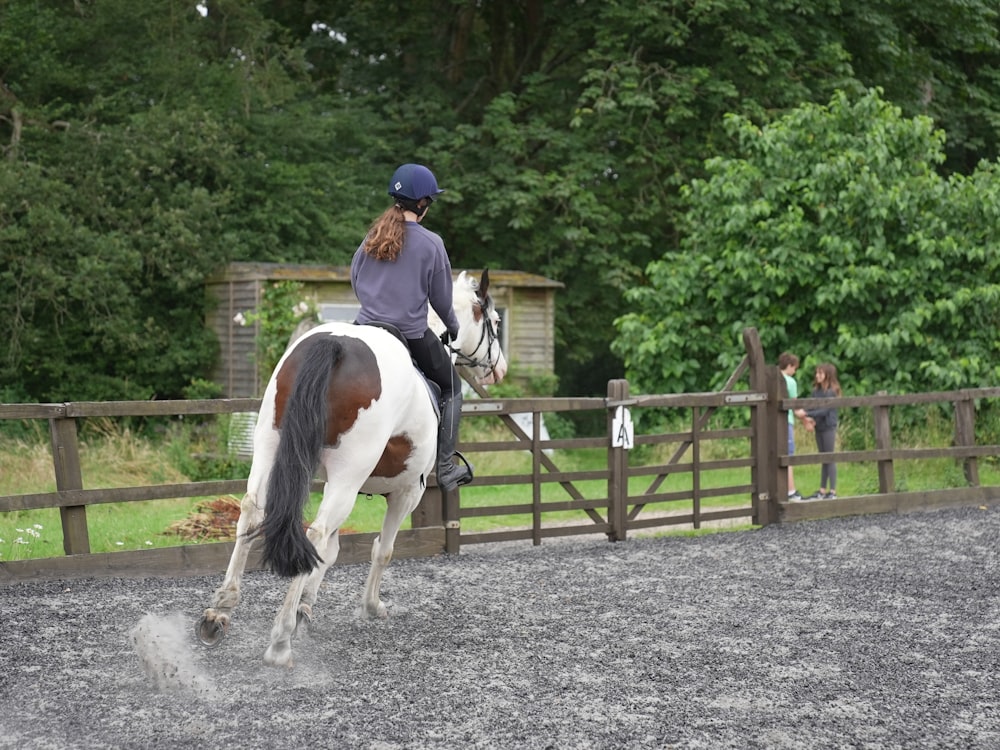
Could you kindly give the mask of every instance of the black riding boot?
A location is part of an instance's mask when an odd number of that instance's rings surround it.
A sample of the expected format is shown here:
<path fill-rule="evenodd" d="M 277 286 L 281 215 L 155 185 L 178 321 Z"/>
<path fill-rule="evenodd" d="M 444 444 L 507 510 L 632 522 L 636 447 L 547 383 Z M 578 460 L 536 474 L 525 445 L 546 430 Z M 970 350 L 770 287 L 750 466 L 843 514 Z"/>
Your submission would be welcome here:
<path fill-rule="evenodd" d="M 438 439 L 437 481 L 442 490 L 450 491 L 459 486 L 467 484 L 473 480 L 473 468 L 460 453 L 455 450 L 457 444 L 463 397 L 460 390 L 456 390 L 453 397 L 442 402 Z M 460 465 L 454 461 L 456 457 L 460 460 Z"/>

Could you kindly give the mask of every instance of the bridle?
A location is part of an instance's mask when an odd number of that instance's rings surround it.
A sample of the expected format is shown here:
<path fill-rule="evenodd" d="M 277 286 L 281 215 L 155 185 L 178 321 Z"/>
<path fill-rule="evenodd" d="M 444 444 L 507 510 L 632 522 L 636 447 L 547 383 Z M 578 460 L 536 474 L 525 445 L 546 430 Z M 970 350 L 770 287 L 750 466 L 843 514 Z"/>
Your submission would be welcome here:
<path fill-rule="evenodd" d="M 478 368 L 485 370 L 487 374 L 495 374 L 495 370 L 498 360 L 494 360 L 492 356 L 493 345 L 497 342 L 498 337 L 490 316 L 487 302 L 483 300 L 477 301 L 483 320 L 479 341 L 471 356 L 449 345 L 448 348 L 455 357 L 455 365 L 470 368 Z M 478 356 L 485 342 L 486 346 L 485 356 Z"/>

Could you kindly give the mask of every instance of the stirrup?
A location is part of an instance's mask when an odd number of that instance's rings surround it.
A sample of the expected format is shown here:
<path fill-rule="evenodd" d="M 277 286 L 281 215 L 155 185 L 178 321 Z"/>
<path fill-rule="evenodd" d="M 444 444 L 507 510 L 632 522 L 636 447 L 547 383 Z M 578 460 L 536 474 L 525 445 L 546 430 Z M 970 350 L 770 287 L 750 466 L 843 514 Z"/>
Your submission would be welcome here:
<path fill-rule="evenodd" d="M 460 462 L 464 465 L 468 473 L 464 475 L 457 483 L 457 486 L 463 486 L 470 483 L 473 479 L 473 467 L 463 454 L 456 450 L 453 454 L 453 458 L 458 458 Z"/>

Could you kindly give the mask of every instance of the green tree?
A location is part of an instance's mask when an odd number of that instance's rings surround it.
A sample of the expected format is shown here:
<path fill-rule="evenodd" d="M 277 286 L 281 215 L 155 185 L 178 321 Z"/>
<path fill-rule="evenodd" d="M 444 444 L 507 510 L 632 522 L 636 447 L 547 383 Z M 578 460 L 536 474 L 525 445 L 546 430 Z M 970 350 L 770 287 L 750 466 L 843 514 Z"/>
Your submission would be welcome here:
<path fill-rule="evenodd" d="M 803 102 L 826 102 L 836 89 L 856 95 L 877 84 L 905 116 L 927 115 L 950 134 L 938 172 L 971 174 L 978 159 L 997 157 L 1000 89 L 996 0 L 884 0 L 848 5 L 832 0 L 762 4 L 739 0 L 580 3 L 576 0 L 432 3 L 365 0 L 226 0 L 137 3 L 120 0 L 5 0 L 0 11 L 0 314 L 14 320 L 14 335 L 0 347 L 3 381 L 38 399 L 178 395 L 189 380 L 205 376 L 214 353 L 201 325 L 205 307 L 196 282 L 229 260 L 346 263 L 371 220 L 387 203 L 383 185 L 399 161 L 430 163 L 449 190 L 432 214 L 432 226 L 444 236 L 457 267 L 506 267 L 541 273 L 567 285 L 558 296 L 556 364 L 562 393 L 603 393 L 605 380 L 622 375 L 612 321 L 631 305 L 624 292 L 643 285 L 648 262 L 678 250 L 684 204 L 678 189 L 705 172 L 704 161 L 729 145 L 723 114 L 736 112 L 762 127 Z"/>
<path fill-rule="evenodd" d="M 994 333 L 1000 321 L 1000 253 L 994 229 L 1000 210 L 1000 188 L 996 163 L 983 163 L 971 176 L 942 177 L 937 170 L 945 158 L 943 133 L 926 117 L 906 118 L 875 91 L 857 98 L 838 93 L 827 106 L 806 105 L 763 127 L 735 114 L 726 120 L 739 155 L 709 159 L 706 178 L 693 180 L 683 191 L 688 208 L 680 252 L 666 254 L 647 268 L 649 284 L 627 294 L 634 311 L 617 319 L 616 351 L 626 360 L 629 375 L 645 391 L 707 390 L 718 385 L 738 362 L 740 333 L 745 326 L 758 327 L 766 352 L 774 359 L 781 350 L 794 350 L 811 363 L 828 359 L 837 362 L 852 390 L 867 392 L 882 388 L 904 391 L 974 387 L 1000 384 L 1000 346 Z"/>
<path fill-rule="evenodd" d="M 0 347 L 0 378 L 11 389 L 37 400 L 149 398 L 180 396 L 190 381 L 207 376 L 216 355 L 216 343 L 205 327 L 204 279 L 232 259 L 345 261 L 356 246 L 367 210 L 354 208 L 360 185 L 368 189 L 364 141 L 379 129 L 365 126 L 340 103 L 314 96 L 299 53 L 278 26 L 244 3 L 212 4 L 220 16 L 202 19 L 192 4 L 176 2 L 150 5 L 106 0 L 91 4 L 8 3 L 0 7 L 0 68 L 3 72 L 0 129 L 7 137 L 0 170 L 0 315 L 12 322 L 10 336 Z M 340 157 L 330 156 L 330 144 L 340 144 Z M 345 171 L 331 177 L 333 162 Z"/>
<path fill-rule="evenodd" d="M 621 376 L 623 365 L 611 343 L 615 334 L 611 321 L 630 305 L 624 291 L 644 283 L 643 270 L 652 259 L 677 249 L 684 205 L 678 187 L 704 174 L 704 160 L 728 144 L 723 114 L 734 111 L 762 125 L 804 102 L 826 102 L 836 89 L 861 94 L 871 85 L 890 85 L 909 114 L 930 113 L 943 121 L 954 122 L 963 108 L 937 105 L 965 91 L 1000 93 L 986 73 L 997 49 L 996 15 L 989 2 L 953 4 L 937 16 L 928 5 L 920 12 L 891 3 L 875 3 L 853 11 L 835 0 L 757 4 L 736 0 L 699 3 L 663 0 L 634 3 L 606 3 L 562 13 L 547 4 L 538 36 L 546 44 L 541 55 L 520 66 L 524 73 L 512 87 L 482 105 L 483 117 L 431 130 L 424 153 L 444 168 L 458 190 L 447 199 L 461 206 L 444 227 L 460 257 L 481 264 L 507 257 L 508 265 L 549 275 L 567 284 L 558 298 L 557 365 L 563 393 L 602 392 L 607 378 Z M 985 137 L 951 143 L 955 166 L 973 154 L 996 155 L 996 118 L 982 110 L 967 114 Z M 924 97 L 927 80 L 934 80 L 935 97 Z M 485 14 L 476 28 L 490 29 L 491 20 Z"/>
<path fill-rule="evenodd" d="M 0 298 L 0 310 L 13 322 L 3 364 L 5 377 L 22 378 L 30 395 L 44 400 L 139 398 L 178 393 L 189 380 L 207 370 L 216 350 L 204 326 L 204 279 L 225 259 L 224 245 L 212 237 L 220 214 L 227 206 L 226 190 L 212 190 L 205 186 L 220 179 L 216 157 L 220 147 L 210 122 L 191 113 L 154 111 L 134 129 L 85 130 L 53 135 L 45 170 L 29 161 L 0 164 L 0 283 L 6 291 Z"/>

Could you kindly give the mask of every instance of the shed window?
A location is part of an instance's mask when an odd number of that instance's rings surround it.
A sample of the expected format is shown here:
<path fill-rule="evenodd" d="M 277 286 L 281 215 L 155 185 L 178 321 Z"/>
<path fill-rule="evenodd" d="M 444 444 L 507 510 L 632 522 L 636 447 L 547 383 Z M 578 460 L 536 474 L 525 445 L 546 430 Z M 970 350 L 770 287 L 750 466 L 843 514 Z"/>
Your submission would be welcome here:
<path fill-rule="evenodd" d="M 501 347 L 506 357 L 510 357 L 509 350 L 509 341 L 508 308 L 496 306 L 496 310 L 500 318 L 500 324 L 498 333 Z"/>
<path fill-rule="evenodd" d="M 353 323 L 360 309 L 360 304 L 342 303 L 320 303 L 319 308 L 320 317 L 322 322 L 344 322 Z M 508 311 L 506 307 L 496 307 L 501 319 L 499 334 L 501 346 L 505 353 L 508 351 L 509 344 L 507 319 Z"/>
<path fill-rule="evenodd" d="M 360 305 L 347 303 L 321 303 L 319 306 L 320 319 L 324 322 L 342 322 L 353 323 L 360 309 Z"/>

